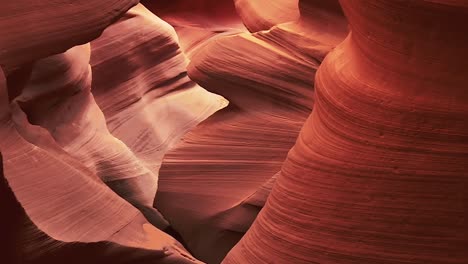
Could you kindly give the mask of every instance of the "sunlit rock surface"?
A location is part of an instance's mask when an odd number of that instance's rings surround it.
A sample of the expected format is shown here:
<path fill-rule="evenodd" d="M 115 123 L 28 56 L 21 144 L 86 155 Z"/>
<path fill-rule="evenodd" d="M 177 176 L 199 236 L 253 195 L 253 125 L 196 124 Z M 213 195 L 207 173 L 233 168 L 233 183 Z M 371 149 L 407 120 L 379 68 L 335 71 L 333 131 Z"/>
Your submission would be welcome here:
<path fill-rule="evenodd" d="M 164 154 L 187 132 L 203 120 L 228 104 L 227 100 L 220 96 L 208 92 L 189 79 L 186 72 L 187 60 L 179 47 L 176 34 L 172 27 L 154 15 L 141 5 L 131 10 L 120 20 L 105 30 L 102 36 L 91 43 L 92 49 L 91 62 L 94 76 L 92 92 L 107 121 L 107 125 L 112 135 L 122 141 L 130 150 L 137 160 L 124 162 L 105 157 L 100 164 L 107 161 L 114 172 L 109 172 L 109 166 L 104 166 L 104 174 L 108 177 L 114 173 L 114 179 L 109 179 L 110 184 L 116 188 L 122 188 L 124 193 L 133 188 L 137 196 L 131 199 L 139 199 L 145 210 L 151 211 L 158 184 L 158 171 Z"/>
<path fill-rule="evenodd" d="M 190 77 L 208 90 L 224 96 L 230 101 L 230 105 L 207 120 L 186 135 L 176 148 L 166 154 L 161 170 L 159 190 L 157 194 L 156 205 L 181 235 L 188 248 L 199 258 L 210 263 L 219 263 L 227 252 L 242 236 L 247 230 L 265 201 L 274 182 L 273 176 L 279 171 L 287 153 L 293 145 L 301 127 L 313 107 L 313 84 L 315 72 L 324 56 L 344 37 L 347 27 L 344 17 L 332 9 L 316 8 L 322 16 L 315 18 L 303 18 L 297 21 L 276 26 L 268 31 L 221 36 L 207 42 L 191 56 L 188 72 Z M 329 34 L 317 35 L 308 35 L 305 30 L 292 31 L 292 29 L 306 28 L 309 22 L 311 28 L 319 28 L 323 25 L 334 24 L 341 27 Z M 310 17 L 312 12 L 303 14 Z"/>
<path fill-rule="evenodd" d="M 278 24 L 297 20 L 299 16 L 298 0 L 234 0 L 235 5 L 238 13 L 246 27 L 252 32 L 256 32 L 262 30 L 267 30 Z"/>
<path fill-rule="evenodd" d="M 70 243 L 54 239 L 42 231 L 32 222 L 23 209 L 5 180 L 2 166 L 0 169 L 0 196 L 2 203 L 0 203 L 0 210 L 7 213 L 0 220 L 0 229 L 4 243 L 2 246 L 2 262 L 14 264 L 27 263 L 63 263 L 63 261 L 70 263 L 134 263 L 138 262 L 151 263 L 173 263 L 184 259 L 176 256 L 169 257 L 170 252 L 162 248 L 156 249 L 161 242 L 157 242 L 164 239 L 156 229 L 152 228 L 148 225 L 144 225 L 143 228 L 146 232 L 147 240 L 139 245 L 125 246 L 112 242 L 88 242 L 90 243 L 76 242 Z M 184 263 L 193 263 L 188 260 Z M 2 157 L 0 153 L 0 162 L 2 161 Z"/>
<path fill-rule="evenodd" d="M 95 174 L 63 150 L 46 128 L 31 124 L 17 102 L 13 101 L 10 108 L 2 107 L 0 131 L 2 140 L 0 146 L 3 159 L 2 194 L 6 196 L 2 201 L 2 207 L 6 207 L 5 214 L 7 218 L 1 220 L 21 227 L 7 231 L 8 237 L 14 237 L 15 251 L 6 256 L 14 263 L 40 263 L 48 259 L 57 263 L 61 255 L 66 256 L 78 254 L 71 249 L 76 247 L 83 252 L 92 252 L 100 248 L 104 249 L 103 256 L 96 256 L 97 260 L 109 261 L 132 248 L 136 248 L 135 255 L 118 260 L 128 264 L 131 259 L 145 259 L 149 256 L 159 256 L 159 261 L 170 263 L 178 260 L 188 263 L 196 262 L 175 239 L 150 225 L 138 210 L 109 189 Z M 3 106 L 8 106 L 7 82 L 2 73 L 0 81 L 1 100 Z M 82 256 L 83 260 L 95 261 L 92 255 Z M 77 244 L 69 244 L 69 242 L 82 242 Z M 109 243 L 94 243 L 103 241 Z"/>
<path fill-rule="evenodd" d="M 157 251 L 161 262 L 197 262 L 175 239 L 161 231 L 171 229 L 164 217 L 152 206 L 157 188 L 158 172 L 163 155 L 181 136 L 207 117 L 228 104 L 224 98 L 208 92 L 191 81 L 186 74 L 187 61 L 179 48 L 174 29 L 139 5 L 133 8 L 106 30 L 101 37 L 89 44 L 74 47 L 61 54 L 55 55 L 13 68 L 6 78 L 2 77 L 2 133 L 1 150 L 4 160 L 5 178 L 34 227 L 42 232 L 36 246 L 48 249 L 55 241 L 87 243 L 105 241 L 121 244 L 125 252 L 131 247 L 151 250 L 137 258 L 147 259 Z M 109 257 L 99 259 L 110 261 L 119 254 L 119 249 Z M 41 261 L 42 255 L 31 256 L 31 262 Z M 24 254 L 28 252 L 30 245 L 25 245 Z M 113 82 L 108 76 L 116 76 Z M 121 44 L 126 39 L 127 46 Z M 148 53 L 147 47 L 153 47 Z"/>
<path fill-rule="evenodd" d="M 468 115 L 467 81 L 468 33 L 463 25 L 468 24 L 468 6 L 464 0 L 378 1 L 338 0 L 153 0 L 80 1 L 40 1 L 23 0 L 0 3 L 0 164 L 0 233 L 5 245 L 0 246 L 0 263 L 393 263 L 467 263 L 467 213 Z"/>

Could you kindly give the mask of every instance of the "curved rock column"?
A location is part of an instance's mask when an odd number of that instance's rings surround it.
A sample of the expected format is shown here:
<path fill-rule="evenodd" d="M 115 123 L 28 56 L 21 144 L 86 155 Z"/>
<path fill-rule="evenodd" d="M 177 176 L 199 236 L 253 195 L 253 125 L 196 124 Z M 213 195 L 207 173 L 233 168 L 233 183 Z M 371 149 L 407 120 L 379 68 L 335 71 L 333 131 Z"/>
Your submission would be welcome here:
<path fill-rule="evenodd" d="M 223 263 L 466 263 L 468 259 L 467 211 L 468 117 L 468 64 L 468 33 L 465 26 L 468 15 L 467 1 L 405 1 L 383 0 L 376 1 L 342 0 L 341 4 L 350 23 L 352 32 L 344 42 L 326 57 L 316 76 L 316 94 L 314 111 L 304 125 L 295 146 L 291 150 L 265 206 L 250 229 L 225 259 Z"/>
<path fill-rule="evenodd" d="M 22 65 L 54 54 L 61 53 L 76 45 L 84 44 L 99 36 L 105 28 L 114 22 L 134 5 L 138 4 L 139 0 L 100 0 L 96 1 L 82 0 L 71 1 L 65 0 L 43 1 L 18 0 L 14 1 L 2 1 L 2 7 L 0 11 L 0 63 L 6 75 Z"/>

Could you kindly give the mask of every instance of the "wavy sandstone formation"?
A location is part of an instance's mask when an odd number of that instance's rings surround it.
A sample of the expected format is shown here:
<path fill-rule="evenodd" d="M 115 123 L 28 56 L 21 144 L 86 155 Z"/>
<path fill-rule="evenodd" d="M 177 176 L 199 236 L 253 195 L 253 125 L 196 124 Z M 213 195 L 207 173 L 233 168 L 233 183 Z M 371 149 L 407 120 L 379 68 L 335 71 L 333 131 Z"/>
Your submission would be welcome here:
<path fill-rule="evenodd" d="M 467 18 L 468 6 L 465 0 L 195 0 L 143 0 L 144 6 L 135 0 L 67 1 L 41 1 L 19 0 L 0 3 L 0 200 L 0 233 L 5 245 L 0 246 L 1 263 L 230 263 L 412 263 L 462 264 L 468 261 L 467 183 L 468 145 L 468 48 Z"/>
<path fill-rule="evenodd" d="M 156 230 L 148 225 L 142 227 L 147 231 L 148 241 L 143 244 L 130 246 L 125 246 L 112 242 L 92 242 L 88 243 L 76 242 L 70 243 L 57 240 L 44 233 L 32 222 L 23 209 L 5 180 L 3 173 L 3 165 L 0 168 L 0 196 L 2 203 L 0 203 L 0 210 L 5 213 L 4 217 L 0 218 L 0 229 L 4 243 L 2 246 L 2 261 L 11 264 L 40 263 L 63 263 L 63 260 L 73 264 L 86 263 L 113 263 L 126 264 L 143 262 L 144 263 L 194 263 L 188 259 L 183 259 L 175 255 L 169 256 L 173 253 L 163 248 L 154 250 L 155 245 L 161 244 L 161 237 Z M 2 163 L 2 156 L 0 153 L 0 163 Z"/>
<path fill-rule="evenodd" d="M 157 175 L 163 155 L 181 136 L 201 121 L 227 104 L 226 99 L 208 92 L 188 79 L 186 72 L 187 61 L 179 48 L 174 30 L 139 4 L 127 12 L 124 17 L 105 30 L 104 34 L 91 45 L 75 46 L 64 53 L 37 60 L 31 63 L 13 67 L 2 90 L 2 120 L 0 149 L 5 161 L 5 178 L 27 215 L 32 232 L 24 234 L 25 239 L 38 238 L 37 244 L 18 244 L 19 250 L 25 254 L 34 246 L 61 256 L 62 251 L 49 248 L 51 243 L 63 244 L 67 242 L 84 242 L 83 250 L 107 249 L 92 243 L 102 241 L 118 243 L 120 248 L 108 256 L 105 252 L 96 259 L 109 261 L 129 248 L 136 248 L 135 253 L 121 260 L 147 259 L 151 256 L 159 256 L 157 263 L 197 263 L 175 239 L 155 228 L 167 229 L 169 224 L 152 205 L 157 188 Z M 49 258 L 47 254 L 34 254 L 28 261 L 34 262 Z M 112 81 L 109 76 L 119 77 Z M 97 104 L 91 91 L 96 94 Z"/>
<path fill-rule="evenodd" d="M 351 26 L 352 32 L 345 41 L 326 58 L 317 75 L 315 106 L 313 113 L 306 122 L 294 147 L 289 154 L 266 205 L 248 232 L 229 254 L 223 263 L 467 263 L 467 250 L 466 194 L 468 151 L 468 98 L 466 93 L 468 68 L 466 63 L 468 34 L 458 26 L 466 22 L 468 7 L 463 1 L 395 1 L 385 0 L 372 2 L 344 0 L 341 3 Z"/>
<path fill-rule="evenodd" d="M 174 150 L 169 151 L 163 162 L 156 205 L 181 235 L 187 246 L 196 257 L 209 263 L 218 263 L 247 230 L 261 208 L 274 182 L 273 176 L 279 171 L 288 151 L 292 147 L 301 127 L 313 105 L 313 86 L 314 74 L 322 59 L 339 41 L 340 36 L 324 35 L 303 35 L 304 31 L 291 31 L 295 29 L 308 27 L 317 29 L 324 25 L 341 23 L 342 31 L 347 31 L 343 16 L 337 22 L 327 22 L 327 18 L 338 19 L 333 9 L 331 15 L 308 19 L 304 18 L 296 22 L 279 25 L 270 30 L 253 34 L 245 33 L 228 36 L 221 36 L 206 43 L 192 55 L 188 70 L 189 76 L 208 90 L 224 96 L 230 101 L 230 106 L 215 115 L 187 134 Z M 329 12 L 316 7 L 322 14 Z M 308 12 L 305 17 L 319 12 Z M 184 203 L 187 199 L 192 203 Z M 292 47 L 291 42 L 297 43 Z"/>
<path fill-rule="evenodd" d="M 75 45 L 84 44 L 97 37 L 102 31 L 130 8 L 139 2 L 135 0 L 101 0 L 97 1 L 79 0 L 71 2 L 67 0 L 43 1 L 18 0 L 14 1 L 3 1 L 0 13 L 0 30 L 1 34 L 0 45 L 0 66 L 7 71 L 11 68 L 51 55 L 63 52 Z"/>
<path fill-rule="evenodd" d="M 236 34 L 247 31 L 241 19 L 237 13 L 233 0 L 205 0 L 191 1 L 193 0 L 162 1 L 144 0 L 142 2 L 147 8 L 173 26 L 177 33 L 179 39 L 179 43 L 184 52 L 189 58 L 200 49 L 202 49 L 207 42 L 222 36 Z"/>
<path fill-rule="evenodd" d="M 250 32 L 257 32 L 263 30 L 267 30 L 276 25 L 283 23 L 297 20 L 299 16 L 298 0 L 234 0 L 237 11 L 243 22 Z"/>
<path fill-rule="evenodd" d="M 110 179 L 114 188 L 125 188 L 121 191 L 127 192 L 134 188 L 144 208 L 151 211 L 157 188 L 159 168 L 164 155 L 184 134 L 213 113 L 226 106 L 228 102 L 224 98 L 208 92 L 190 80 L 186 71 L 187 59 L 179 47 L 174 29 L 146 9 L 141 4 L 130 10 L 123 18 L 105 30 L 102 36 L 91 43 L 92 49 L 91 63 L 94 75 L 92 91 L 98 105 L 102 110 L 110 132 L 124 143 L 136 157 L 135 162 L 123 162 L 107 156 L 102 156 L 101 167 L 107 162 L 115 167 L 113 175 L 126 180 Z M 104 166 L 104 173 L 110 177 L 109 166 Z M 127 170 L 121 164 L 127 164 Z M 116 63 L 122 67 L 115 67 Z"/>
<path fill-rule="evenodd" d="M 56 262 L 64 260 L 59 257 L 76 254 L 70 249 L 77 248 L 84 252 L 92 252 L 99 249 L 108 250 L 96 259 L 109 261 L 132 248 L 146 249 L 148 256 L 158 256 L 159 262 L 167 262 L 182 261 L 186 263 L 197 263 L 175 239 L 150 225 L 139 211 L 112 192 L 90 171 L 60 148 L 45 128 L 30 124 L 17 103 L 13 101 L 11 112 L 8 107 L 2 107 L 0 129 L 1 138 L 0 147 L 3 159 L 4 176 L 16 198 L 12 200 L 9 190 L 5 190 L 6 200 L 1 204 L 7 208 L 6 215 L 21 222 L 15 224 L 20 226 L 24 223 L 22 228 L 14 229 L 18 233 L 7 233 L 14 237 L 17 255 L 9 255 L 15 263 L 40 263 L 44 258 Z M 2 74 L 0 80 L 1 102 L 3 106 L 8 106 L 7 81 Z M 124 257 L 123 260 L 147 258 L 136 250 L 133 256 Z M 82 256 L 86 260 L 94 261 L 91 256 Z M 76 244 L 71 244 L 66 242 L 84 242 Z M 112 243 L 94 243 L 103 241 Z M 114 248 L 113 243 L 118 244 Z"/>

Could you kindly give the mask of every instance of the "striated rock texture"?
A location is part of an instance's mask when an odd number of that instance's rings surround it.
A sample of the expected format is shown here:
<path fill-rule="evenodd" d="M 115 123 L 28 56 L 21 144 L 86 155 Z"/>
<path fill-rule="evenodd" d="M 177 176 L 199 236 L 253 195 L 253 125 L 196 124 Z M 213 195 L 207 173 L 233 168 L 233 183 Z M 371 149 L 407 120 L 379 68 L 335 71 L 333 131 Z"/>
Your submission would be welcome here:
<path fill-rule="evenodd" d="M 20 0 L 1 3 L 0 14 L 0 207 L 1 263 L 222 263 L 356 263 L 411 264 L 432 263 L 463 264 L 468 262 L 467 182 L 468 146 L 468 31 L 462 26 L 468 23 L 467 0 L 372 0 L 290 0 L 142 0 L 144 6 L 135 0 L 69 1 L 40 1 Z"/>
<path fill-rule="evenodd" d="M 151 237 L 143 248 L 139 247 L 129 247 L 111 242 L 94 242 L 88 243 L 76 242 L 70 243 L 57 240 L 52 238 L 43 232 L 32 222 L 23 209 L 5 180 L 3 173 L 3 166 L 0 167 L 0 196 L 2 203 L 0 203 L 0 210 L 5 213 L 4 217 L 0 218 L 0 230 L 4 244 L 2 244 L 2 262 L 12 264 L 47 263 L 62 263 L 66 260 L 69 263 L 112 263 L 127 264 L 139 262 L 150 263 L 183 263 L 181 258 L 173 257 L 168 257 L 168 252 L 163 249 L 157 250 L 150 249 L 153 244 L 157 244 L 157 239 L 160 239 L 156 231 L 148 226 L 144 226 Z M 0 152 L 0 165 L 2 162 L 2 156 Z M 191 263 L 189 260 L 184 263 Z"/>
<path fill-rule="evenodd" d="M 137 195 L 138 203 L 144 205 L 144 210 L 153 211 L 152 207 L 157 188 L 159 168 L 164 155 L 185 133 L 193 128 L 200 122 L 228 104 L 224 98 L 206 91 L 188 78 L 186 68 L 188 61 L 178 45 L 177 37 L 173 28 L 150 12 L 141 4 L 130 10 L 123 18 L 105 30 L 102 36 L 91 43 L 92 49 L 91 63 L 93 71 L 93 85 L 92 92 L 104 116 L 111 134 L 122 141 L 130 150 L 137 160 L 124 162 L 116 157 L 109 158 L 110 151 L 101 158 L 100 165 L 111 164 L 102 168 L 111 185 L 117 188 L 123 188 L 122 192 L 128 192 L 132 188 Z M 114 173 L 109 172 L 109 167 L 114 167 Z M 109 179 L 112 174 L 115 179 Z M 126 164 L 126 168 L 121 165 Z"/>
<path fill-rule="evenodd" d="M 468 34 L 460 25 L 466 23 L 468 8 L 465 1 L 374 1 L 342 0 L 341 4 L 349 21 L 352 32 L 343 43 L 327 56 L 316 77 L 315 109 L 305 124 L 294 147 L 289 153 L 265 206 L 248 232 L 227 256 L 223 263 L 464 263 L 468 260 L 467 210 L 468 118 L 467 76 Z"/>
<path fill-rule="evenodd" d="M 236 9 L 244 24 L 248 28 L 250 32 L 255 32 L 263 30 L 267 30 L 278 24 L 297 20 L 299 16 L 298 0 L 234 0 Z"/>
<path fill-rule="evenodd" d="M 297 21 L 276 26 L 270 30 L 253 34 L 247 33 L 213 38 L 205 42 L 191 54 L 191 61 L 188 67 L 189 77 L 210 91 L 222 95 L 230 101 L 230 106 L 211 117 L 187 134 L 177 146 L 166 154 L 162 164 L 156 206 L 181 235 L 186 245 L 196 257 L 209 263 L 218 263 L 247 230 L 265 201 L 274 182 L 272 178 L 280 169 L 282 163 L 297 137 L 301 126 L 309 114 L 313 105 L 313 83 L 315 71 L 323 58 L 345 35 L 324 34 L 320 35 L 307 35 L 302 28 L 318 28 L 329 24 L 340 25 L 342 32 L 346 32 L 345 17 L 333 14 L 327 17 Z M 317 9 L 324 13 L 335 11 Z M 340 20 L 327 22 L 327 18 Z M 314 11 L 303 15 L 312 16 Z M 185 35 L 180 38 L 190 37 Z"/>
<path fill-rule="evenodd" d="M 44 1 L 17 0 L 15 1 L 2 1 L 0 12 L 0 66 L 8 72 L 12 68 L 51 55 L 63 52 L 77 44 L 84 44 L 95 38 L 109 25 L 130 8 L 139 2 L 135 0 L 99 0 L 95 1 L 83 0 L 70 1 L 66 0 Z"/>
<path fill-rule="evenodd" d="M 2 211 L 7 216 L 1 220 L 7 223 L 1 227 L 13 227 L 6 232 L 2 232 L 12 244 L 1 248 L 2 256 L 6 256 L 13 263 L 42 263 L 47 260 L 57 264 L 64 261 L 63 257 L 78 257 L 71 262 L 77 263 L 78 259 L 95 263 L 121 257 L 117 262 L 126 263 L 139 259 L 158 258 L 157 263 L 197 263 L 176 240 L 149 224 L 140 212 L 105 186 L 96 175 L 62 149 L 46 129 L 29 123 L 24 113 L 15 101 L 8 107 L 7 81 L 2 73 L 0 77 L 0 98 L 2 107 L 0 114 L 0 147 L 3 160 L 2 191 Z M 91 253 L 103 250 L 102 254 L 93 258 L 93 255 L 77 255 L 81 253 Z M 8 78 L 8 88 L 14 86 Z M 134 252 L 125 257 L 121 255 L 129 252 Z M 10 252 L 12 246 L 16 249 Z"/>
<path fill-rule="evenodd" d="M 152 14 L 141 5 L 137 5 L 112 25 L 93 43 L 73 47 L 64 52 L 11 68 L 6 78 L 2 75 L 1 97 L 0 148 L 4 161 L 5 179 L 19 203 L 26 230 L 18 230 L 18 256 L 11 256 L 21 263 L 40 263 L 47 260 L 56 261 L 80 252 L 91 254 L 99 250 L 105 251 L 100 256 L 83 256 L 72 261 L 110 262 L 126 253 L 130 254 L 118 260 L 122 263 L 153 258 L 150 263 L 199 263 L 174 238 L 160 231 L 170 229 L 169 224 L 153 206 L 158 180 L 158 172 L 163 155 L 184 134 L 210 115 L 227 105 L 227 101 L 220 96 L 208 92 L 190 80 L 186 72 L 187 60 L 180 50 L 174 30 L 169 25 Z M 17 204 L 8 210 L 17 210 Z M 22 254 L 28 255 L 23 261 Z"/>
<path fill-rule="evenodd" d="M 223 36 L 236 34 L 247 31 L 242 21 L 237 12 L 233 0 L 201 0 L 195 1 L 189 0 L 165 1 L 143 0 L 142 2 L 149 10 L 157 15 L 173 26 L 176 31 L 179 38 L 179 43 L 184 52 L 189 58 L 211 40 Z"/>

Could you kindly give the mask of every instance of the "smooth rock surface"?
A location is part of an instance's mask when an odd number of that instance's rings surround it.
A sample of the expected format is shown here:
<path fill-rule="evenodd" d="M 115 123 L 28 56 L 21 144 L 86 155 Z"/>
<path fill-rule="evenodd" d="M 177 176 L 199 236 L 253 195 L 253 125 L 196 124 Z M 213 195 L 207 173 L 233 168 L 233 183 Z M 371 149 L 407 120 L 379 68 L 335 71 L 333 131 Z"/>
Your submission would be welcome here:
<path fill-rule="evenodd" d="M 267 30 L 278 24 L 297 20 L 299 17 L 299 13 L 298 0 L 234 0 L 236 9 L 244 24 L 248 28 L 250 32 L 257 32 L 263 30 Z"/>
<path fill-rule="evenodd" d="M 150 225 L 139 211 L 112 191 L 91 171 L 60 148 L 46 129 L 30 123 L 16 101 L 11 104 L 11 108 L 1 108 L 0 134 L 2 139 L 0 143 L 1 154 L 3 159 L 2 194 L 6 196 L 2 201 L 7 217 L 1 221 L 14 222 L 21 227 L 7 231 L 7 237 L 15 237 L 12 241 L 16 247 L 14 252 L 9 252 L 9 247 L 2 247 L 2 254 L 16 263 L 43 263 L 42 261 L 49 260 L 54 262 L 63 261 L 60 256 L 72 256 L 80 252 L 95 252 L 100 249 L 105 250 L 97 259 L 109 261 L 123 253 L 135 248 L 132 254 L 118 260 L 125 264 L 132 259 L 148 259 L 148 257 L 158 257 L 158 263 L 197 263 L 175 239 Z M 7 80 L 2 73 L 0 77 L 0 98 L 2 105 L 8 105 Z M 90 255 L 80 258 L 86 260 L 97 261 Z"/>
<path fill-rule="evenodd" d="M 341 0 L 307 0 L 153 0 L 75 1 L 39 1 L 21 0 L 0 3 L 0 205 L 1 263 L 244 263 L 304 263 L 463 264 L 468 262 L 467 182 L 468 146 L 468 62 L 468 5 L 465 0 Z"/>
<path fill-rule="evenodd" d="M 72 1 L 66 0 L 42 1 L 20 0 L 13 1 L 2 1 L 0 12 L 0 66 L 7 72 L 26 63 L 58 53 L 62 53 L 75 45 L 85 44 L 100 35 L 103 30 L 138 2 L 137 0 L 98 0 L 94 1 L 86 0 L 76 0 Z"/>
<path fill-rule="evenodd" d="M 429 1 L 379 1 L 374 3 L 342 0 L 342 5 L 351 25 L 352 32 L 344 42 L 328 55 L 318 72 L 315 84 L 316 92 L 314 111 L 305 124 L 294 147 L 289 153 L 265 206 L 248 232 L 227 256 L 223 263 L 466 263 L 468 257 L 466 249 L 467 239 L 466 203 L 468 123 L 468 98 L 466 94 L 468 68 L 466 64 L 468 36 L 465 31 L 457 26 L 465 21 L 468 9 L 459 1 L 433 3 Z"/>
<path fill-rule="evenodd" d="M 218 37 L 201 44 L 202 48 L 192 54 L 188 70 L 189 76 L 208 90 L 224 96 L 230 103 L 229 107 L 211 117 L 185 136 L 175 149 L 168 152 L 163 162 L 156 205 L 181 235 L 187 246 L 195 256 L 209 263 L 219 263 L 227 252 L 245 233 L 261 208 L 274 182 L 273 176 L 279 171 L 287 153 L 293 145 L 303 123 L 313 107 L 313 84 L 315 71 L 323 58 L 339 41 L 341 32 L 347 32 L 345 19 L 333 14 L 328 18 L 340 20 L 327 22 L 326 18 L 281 24 L 269 30 L 252 34 L 248 33 Z M 342 27 L 338 37 L 331 34 L 307 35 L 304 29 L 308 22 L 337 25 Z M 310 24 L 311 28 L 319 29 L 321 24 Z"/>

